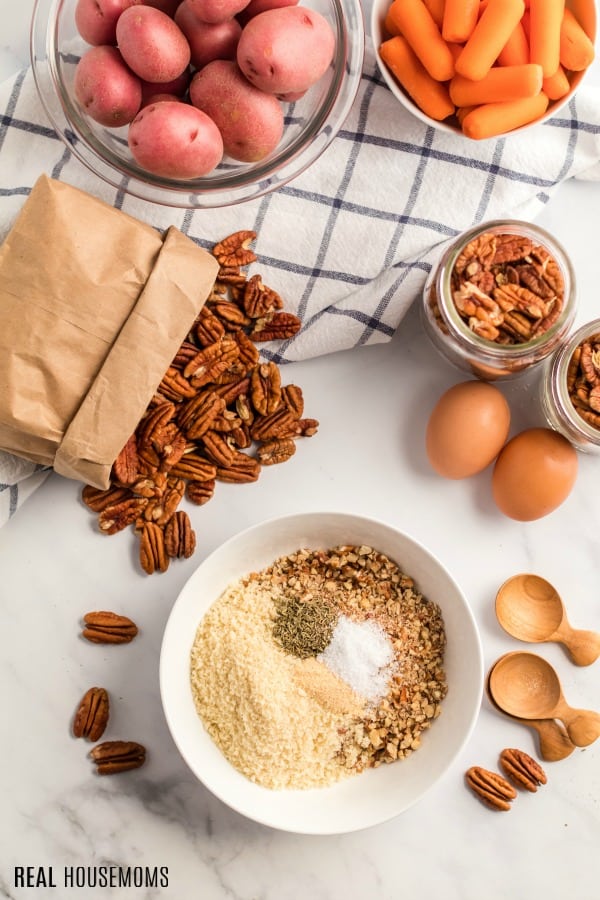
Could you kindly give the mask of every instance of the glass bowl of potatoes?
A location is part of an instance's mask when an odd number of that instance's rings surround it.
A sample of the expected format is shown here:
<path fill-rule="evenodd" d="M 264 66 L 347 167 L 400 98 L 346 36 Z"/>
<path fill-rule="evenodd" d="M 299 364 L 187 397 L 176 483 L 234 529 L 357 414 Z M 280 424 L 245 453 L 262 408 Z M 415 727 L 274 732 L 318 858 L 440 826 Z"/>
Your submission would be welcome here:
<path fill-rule="evenodd" d="M 256 198 L 284 185 L 308 168 L 333 140 L 349 112 L 359 86 L 364 55 L 364 27 L 361 0 L 36 0 L 31 25 L 31 60 L 37 92 L 56 133 L 79 160 L 105 182 L 139 199 L 177 208 L 218 208 Z"/>

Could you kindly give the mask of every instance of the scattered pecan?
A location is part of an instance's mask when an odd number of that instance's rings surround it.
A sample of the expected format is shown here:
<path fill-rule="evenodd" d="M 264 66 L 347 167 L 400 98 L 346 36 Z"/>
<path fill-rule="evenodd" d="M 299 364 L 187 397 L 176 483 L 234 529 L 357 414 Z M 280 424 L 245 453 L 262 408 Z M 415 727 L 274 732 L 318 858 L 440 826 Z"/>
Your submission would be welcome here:
<path fill-rule="evenodd" d="M 184 403 L 178 413 L 177 418 L 178 423 L 185 432 L 186 436 L 189 440 L 195 440 L 203 435 L 211 426 L 214 419 L 225 410 L 226 405 L 224 400 L 211 390 L 197 394 L 191 399 Z"/>
<path fill-rule="evenodd" d="M 508 748 L 502 751 L 500 755 L 500 764 L 506 776 L 518 786 L 522 786 L 531 792 L 536 792 L 539 785 L 547 784 L 547 777 L 542 767 L 529 755 L 520 749 Z"/>
<path fill-rule="evenodd" d="M 497 810 L 506 811 L 510 810 L 510 803 L 517 795 L 515 790 L 509 782 L 499 774 L 477 766 L 472 766 L 466 773 L 466 783 L 479 798 L 490 807 Z"/>
<path fill-rule="evenodd" d="M 256 481 L 260 473 L 260 465 L 258 461 L 253 458 L 240 453 L 228 466 L 217 466 L 217 479 L 223 482 L 234 483 L 247 483 Z"/>
<path fill-rule="evenodd" d="M 186 498 L 192 503 L 196 505 L 203 505 L 210 500 L 213 496 L 215 488 L 215 479 L 202 482 L 190 481 L 186 487 Z M 216 467 L 215 469 L 215 477 L 216 475 Z"/>
<path fill-rule="evenodd" d="M 97 773 L 101 775 L 110 775 L 138 768 L 144 764 L 146 757 L 145 747 L 139 743 L 132 741 L 107 741 L 95 746 L 89 754 L 96 766 Z"/>
<path fill-rule="evenodd" d="M 91 687 L 83 696 L 77 708 L 73 722 L 73 735 L 77 738 L 84 738 L 93 742 L 98 741 L 107 727 L 109 716 L 109 696 L 105 688 Z"/>
<path fill-rule="evenodd" d="M 130 499 L 123 500 L 111 506 L 104 508 L 100 513 L 98 519 L 99 527 L 101 532 L 107 535 L 112 535 L 120 531 L 134 523 L 149 501 L 141 497 L 130 497 Z"/>
<path fill-rule="evenodd" d="M 251 398 L 254 409 L 260 414 L 266 416 L 276 411 L 281 401 L 281 378 L 279 370 L 275 363 L 269 362 L 258 365 L 252 373 L 250 384 Z"/>
<path fill-rule="evenodd" d="M 196 544 L 196 537 L 188 516 L 186 512 L 178 510 L 166 525 L 164 535 L 165 548 L 169 557 L 174 558 L 188 558 L 192 556 L 194 552 Z"/>
<path fill-rule="evenodd" d="M 140 564 L 143 570 L 148 574 L 152 574 L 156 571 L 165 572 L 169 565 L 169 558 L 165 550 L 164 530 L 155 522 L 145 522 L 141 530 L 140 545 L 139 552 Z"/>
<path fill-rule="evenodd" d="M 287 461 L 296 452 L 296 446 L 294 440 L 290 439 L 283 439 L 279 440 L 275 439 L 264 443 L 259 448 L 257 452 L 257 458 L 261 465 L 272 465 Z"/>
<path fill-rule="evenodd" d="M 202 347 L 206 347 L 220 340 L 225 335 L 225 329 L 223 323 L 214 314 L 206 304 L 199 314 L 193 327 L 193 332 L 196 339 Z M 193 356 L 198 352 L 196 347 Z"/>
<path fill-rule="evenodd" d="M 98 513 L 111 506 L 114 506 L 123 500 L 131 496 L 127 488 L 113 485 L 105 490 L 101 490 L 89 485 L 84 485 L 81 496 L 85 505 L 93 511 Z"/>
<path fill-rule="evenodd" d="M 130 618 L 110 611 L 93 611 L 85 614 L 83 618 L 84 625 L 82 636 L 90 642 L 104 644 L 120 644 L 132 642 L 138 632 L 138 628 Z"/>
<path fill-rule="evenodd" d="M 600 429 L 600 333 L 596 333 L 581 342 L 575 349 L 568 364 L 567 373 L 567 389 L 572 404 L 577 413 L 586 423 L 594 428 Z"/>
<path fill-rule="evenodd" d="M 129 485 L 137 480 L 139 469 L 139 462 L 136 437 L 134 433 L 128 440 L 118 455 L 113 464 L 113 474 L 116 481 L 123 485 Z"/>
<path fill-rule="evenodd" d="M 249 249 L 251 244 L 255 241 L 257 236 L 255 232 L 251 230 L 241 230 L 228 236 L 214 246 L 212 252 L 222 267 L 242 266 L 246 266 L 257 260 L 256 254 Z"/>
<path fill-rule="evenodd" d="M 215 302 L 212 306 L 212 310 L 214 314 L 222 323 L 226 331 L 237 331 L 250 324 L 251 320 L 244 313 L 237 304 L 229 300 L 222 300 Z"/>
<path fill-rule="evenodd" d="M 172 474 L 182 479 L 194 482 L 208 482 L 215 478 L 216 470 L 214 463 L 196 453 L 192 452 L 184 455 L 182 459 L 171 470 Z"/>
<path fill-rule="evenodd" d="M 253 319 L 265 317 L 269 314 L 281 310 L 283 306 L 283 301 L 280 295 L 275 291 L 264 284 L 260 275 L 256 274 L 247 280 L 242 296 L 242 305 L 248 317 Z"/>
<path fill-rule="evenodd" d="M 296 385 L 292 384 L 282 387 L 282 402 L 293 414 L 299 418 L 303 415 L 304 409 L 304 402 L 302 389 Z"/>
<path fill-rule="evenodd" d="M 291 313 L 283 312 L 276 312 L 273 316 L 257 320 L 249 334 L 252 341 L 259 342 L 288 339 L 296 335 L 301 329 L 301 321 L 298 317 Z"/>
<path fill-rule="evenodd" d="M 227 466 L 231 464 L 236 456 L 237 452 L 224 436 L 214 431 L 209 431 L 202 437 L 205 452 L 209 459 L 218 466 Z"/>
<path fill-rule="evenodd" d="M 189 382 L 176 367 L 171 366 L 164 375 L 158 389 L 165 398 L 174 402 L 179 402 L 185 398 L 194 397 L 196 392 Z"/>
<path fill-rule="evenodd" d="M 300 430 L 296 416 L 286 408 L 281 408 L 267 416 L 263 416 L 255 420 L 251 427 L 250 432 L 253 439 L 259 441 L 263 441 L 278 438 L 286 438 L 298 435 Z"/>
<path fill-rule="evenodd" d="M 209 345 L 199 352 L 196 357 L 187 364 L 184 370 L 184 376 L 189 379 L 194 388 L 199 388 L 213 381 L 226 370 L 239 354 L 239 348 L 236 342 L 230 338 L 224 338 L 214 343 Z"/>

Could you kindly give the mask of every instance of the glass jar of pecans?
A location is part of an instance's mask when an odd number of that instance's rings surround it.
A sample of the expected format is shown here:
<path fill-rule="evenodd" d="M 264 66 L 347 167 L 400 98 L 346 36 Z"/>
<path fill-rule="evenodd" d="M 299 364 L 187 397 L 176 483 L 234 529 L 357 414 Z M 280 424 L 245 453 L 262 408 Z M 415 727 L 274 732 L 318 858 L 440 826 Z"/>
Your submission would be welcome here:
<path fill-rule="evenodd" d="M 552 236 L 537 226 L 519 221 L 496 220 L 475 227 L 459 236 L 445 251 L 429 275 L 424 290 L 422 308 L 424 328 L 436 348 L 453 364 L 484 380 L 505 379 L 516 375 L 546 358 L 564 341 L 574 319 L 576 298 L 574 272 L 566 252 Z"/>
<path fill-rule="evenodd" d="M 541 385 L 541 400 L 544 413 L 549 425 L 569 440 L 578 450 L 600 454 L 600 319 L 595 319 L 576 330 L 565 344 L 546 362 Z"/>

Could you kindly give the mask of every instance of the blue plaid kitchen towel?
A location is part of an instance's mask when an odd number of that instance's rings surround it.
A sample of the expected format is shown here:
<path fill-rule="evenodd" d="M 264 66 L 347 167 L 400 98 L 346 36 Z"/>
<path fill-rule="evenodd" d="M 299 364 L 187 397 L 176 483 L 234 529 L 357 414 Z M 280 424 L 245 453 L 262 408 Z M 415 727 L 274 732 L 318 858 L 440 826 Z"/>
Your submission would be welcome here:
<path fill-rule="evenodd" d="M 0 241 L 4 238 L 37 177 L 43 172 L 89 192 L 133 216 L 161 229 L 173 224 L 207 249 L 227 234 L 242 228 L 256 230 L 257 267 L 266 283 L 283 295 L 287 309 L 300 315 L 304 327 L 294 339 L 280 344 L 262 344 L 263 355 L 280 363 L 389 340 L 419 292 L 441 245 L 474 223 L 507 216 L 530 220 L 539 213 L 562 181 L 574 177 L 600 181 L 600 90 L 583 86 L 560 115 L 546 123 L 503 139 L 475 142 L 428 127 L 400 106 L 379 76 L 372 46 L 368 43 L 360 87 L 351 112 L 336 138 L 315 164 L 290 183 L 265 197 L 217 210 L 179 210 L 148 203 L 102 183 L 69 152 L 55 134 L 38 99 L 30 69 L 0 87 Z M 17 508 L 31 477 L 18 483 L 15 459 L 3 460 L 0 452 L 0 498 L 10 498 L 0 505 L 0 523 Z"/>

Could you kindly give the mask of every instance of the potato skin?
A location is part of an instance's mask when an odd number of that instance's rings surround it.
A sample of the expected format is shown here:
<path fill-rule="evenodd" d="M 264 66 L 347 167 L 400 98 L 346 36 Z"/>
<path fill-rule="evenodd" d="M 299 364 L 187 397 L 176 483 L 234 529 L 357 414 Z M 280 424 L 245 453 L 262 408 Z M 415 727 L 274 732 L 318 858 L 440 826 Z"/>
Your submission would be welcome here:
<path fill-rule="evenodd" d="M 190 60 L 190 47 L 184 35 L 173 19 L 161 11 L 152 7 L 136 5 L 125 10 L 118 19 L 116 33 L 119 50 L 128 66 L 143 80 L 157 83 L 173 81 L 188 67 Z"/>
<path fill-rule="evenodd" d="M 76 98 L 90 117 L 104 126 L 117 128 L 132 122 L 140 107 L 142 98 L 142 91 L 140 79 L 128 69 L 116 47 L 110 46 L 100 46 L 91 48 L 83 54 L 76 67 L 74 79 L 74 89 Z"/>
<path fill-rule="evenodd" d="M 198 19 L 204 22 L 213 24 L 226 21 L 239 13 L 248 4 L 249 0 L 188 0 L 189 6 Z"/>
<path fill-rule="evenodd" d="M 281 95 L 296 93 L 307 90 L 325 73 L 332 59 L 335 48 L 335 38 L 332 28 L 324 17 L 309 8 L 292 6 L 267 10 L 253 17 L 243 28 L 237 50 L 237 62 L 247 79 L 261 90 Z"/>
<path fill-rule="evenodd" d="M 116 26 L 118 18 L 125 9 L 133 5 L 140 4 L 144 0 L 78 0 L 75 10 L 74 16 L 77 29 L 82 38 L 88 43 L 95 46 L 106 45 L 116 45 Z"/>
<path fill-rule="evenodd" d="M 193 179 L 207 174 L 217 166 L 223 156 L 223 143 L 218 128 L 210 118 L 192 105 L 175 100 L 165 101 L 148 105 L 141 110 L 129 127 L 128 144 L 134 158 L 142 168 L 159 176 L 182 180 Z"/>
<path fill-rule="evenodd" d="M 249 4 L 238 14 L 238 19 L 243 26 L 252 18 L 260 13 L 270 9 L 281 8 L 289 6 L 297 6 L 300 0 L 250 0 Z"/>
<path fill-rule="evenodd" d="M 192 104 L 206 113 L 214 121 L 222 136 L 225 153 L 232 158 L 244 162 L 255 162 L 264 158 L 276 148 L 282 136 L 284 124 L 283 109 L 274 95 L 263 92 L 251 85 L 243 75 L 235 62 L 226 60 L 214 60 L 194 75 L 190 87 L 190 99 Z"/>
<path fill-rule="evenodd" d="M 209 23 L 200 21 L 192 10 L 187 0 L 183 0 L 175 15 L 175 21 L 182 31 L 189 43 L 191 54 L 191 63 L 196 69 L 200 69 L 205 65 L 215 59 L 235 59 L 237 46 L 242 30 L 240 23 L 235 18 L 231 18 L 224 22 L 216 23 Z"/>

